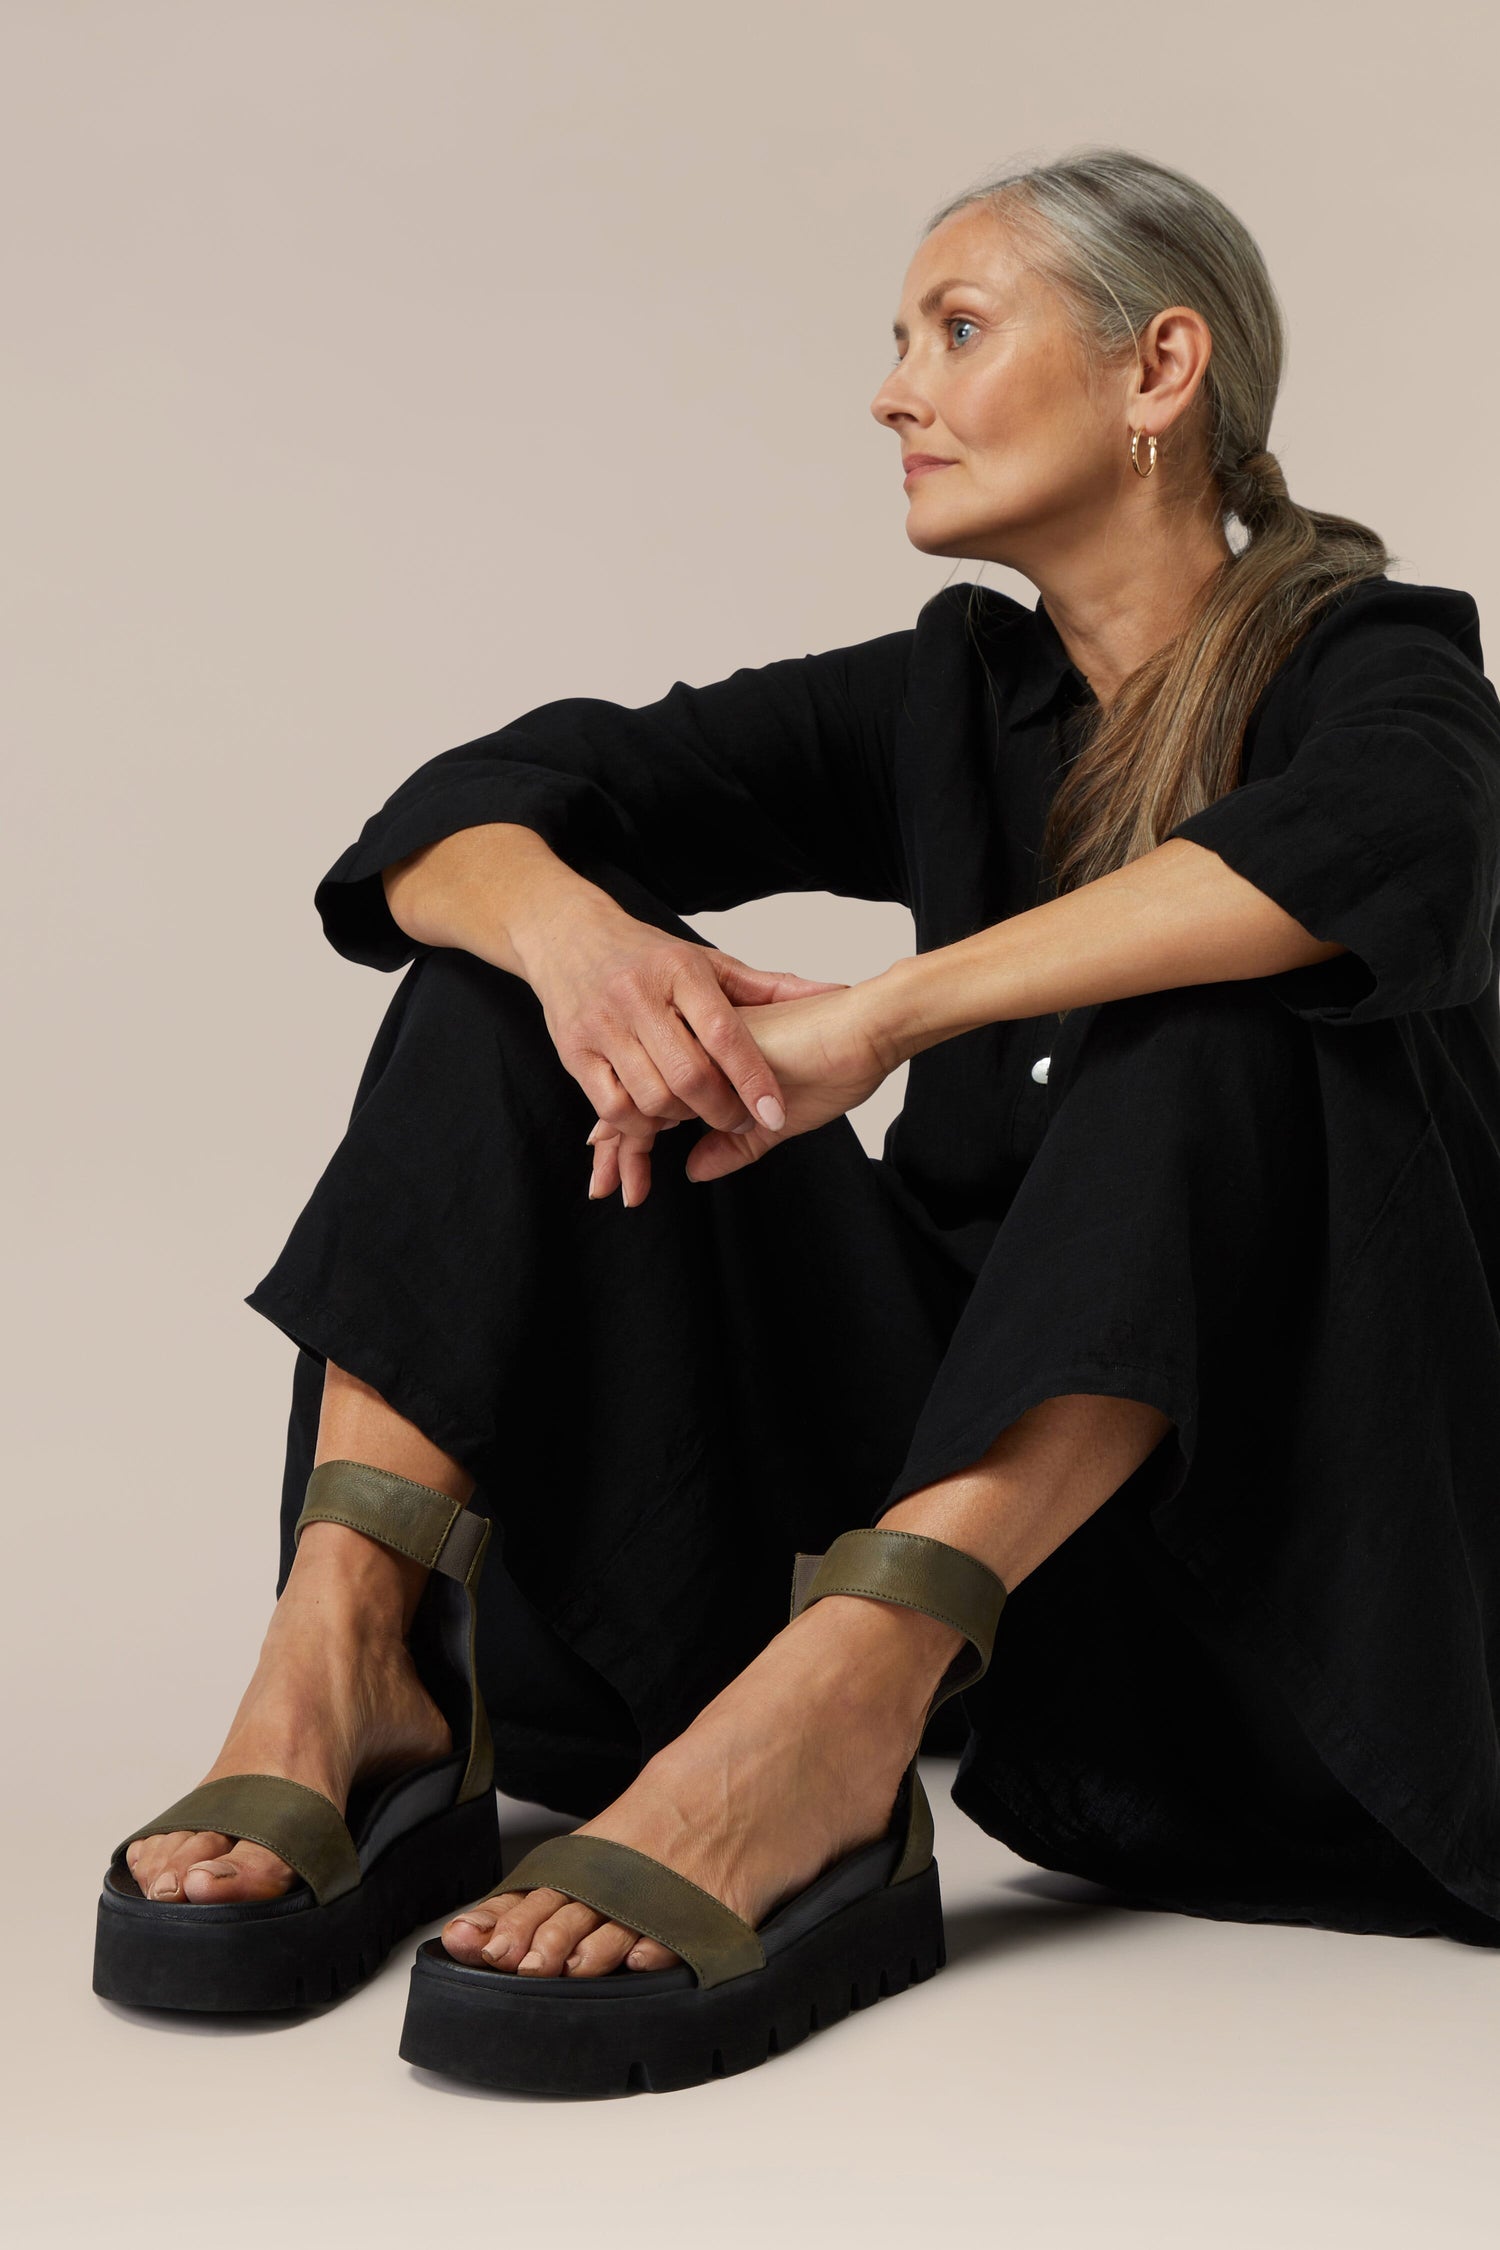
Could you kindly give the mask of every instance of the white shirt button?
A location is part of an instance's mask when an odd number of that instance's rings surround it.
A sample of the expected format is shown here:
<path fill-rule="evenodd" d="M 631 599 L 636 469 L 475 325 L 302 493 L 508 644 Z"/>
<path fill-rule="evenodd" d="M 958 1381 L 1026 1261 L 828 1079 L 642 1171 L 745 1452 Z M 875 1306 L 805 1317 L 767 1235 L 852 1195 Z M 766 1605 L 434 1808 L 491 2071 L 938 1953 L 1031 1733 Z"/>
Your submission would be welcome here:
<path fill-rule="evenodd" d="M 1045 1084 L 1048 1080 L 1050 1061 L 1050 1055 L 1044 1055 L 1036 1060 L 1032 1066 L 1030 1075 L 1034 1081 L 1040 1084 Z"/>

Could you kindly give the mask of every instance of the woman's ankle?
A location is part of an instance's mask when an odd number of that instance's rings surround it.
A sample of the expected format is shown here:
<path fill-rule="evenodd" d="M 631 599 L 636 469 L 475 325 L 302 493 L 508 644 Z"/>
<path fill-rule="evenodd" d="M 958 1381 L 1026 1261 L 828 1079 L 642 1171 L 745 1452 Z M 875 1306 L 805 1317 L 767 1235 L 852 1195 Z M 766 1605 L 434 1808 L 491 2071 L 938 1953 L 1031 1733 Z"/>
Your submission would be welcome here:
<path fill-rule="evenodd" d="M 302 1533 L 283 1597 L 295 1587 L 299 1598 L 314 1600 L 335 1626 L 356 1620 L 364 1634 L 385 1632 L 404 1641 L 429 1575 L 427 1568 L 362 1533 L 337 1523 L 320 1522 L 307 1525 Z"/>

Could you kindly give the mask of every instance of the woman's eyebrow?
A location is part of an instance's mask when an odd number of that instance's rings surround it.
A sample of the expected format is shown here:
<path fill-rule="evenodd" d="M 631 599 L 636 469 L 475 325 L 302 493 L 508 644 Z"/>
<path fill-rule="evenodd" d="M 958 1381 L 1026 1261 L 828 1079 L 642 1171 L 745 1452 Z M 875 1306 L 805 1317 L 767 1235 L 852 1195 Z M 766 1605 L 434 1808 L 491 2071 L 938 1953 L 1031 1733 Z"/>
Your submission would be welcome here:
<path fill-rule="evenodd" d="M 917 311 L 925 316 L 936 310 L 943 297 L 952 289 L 964 287 L 977 289 L 982 286 L 965 277 L 956 276 L 946 278 L 930 287 L 918 302 Z M 908 332 L 904 324 L 896 320 L 892 325 L 892 336 L 897 343 L 907 340 Z"/>

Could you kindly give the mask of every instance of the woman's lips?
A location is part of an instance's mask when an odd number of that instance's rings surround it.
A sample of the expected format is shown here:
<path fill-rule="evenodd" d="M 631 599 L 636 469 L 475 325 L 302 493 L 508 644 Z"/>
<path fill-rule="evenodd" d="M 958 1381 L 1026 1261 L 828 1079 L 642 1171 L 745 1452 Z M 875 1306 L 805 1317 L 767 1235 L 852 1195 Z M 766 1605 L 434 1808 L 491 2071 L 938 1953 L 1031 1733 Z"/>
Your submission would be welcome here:
<path fill-rule="evenodd" d="M 950 461 L 934 457 L 914 456 L 907 465 L 904 473 L 903 482 L 909 482 L 914 478 L 934 470 L 955 464 Z"/>

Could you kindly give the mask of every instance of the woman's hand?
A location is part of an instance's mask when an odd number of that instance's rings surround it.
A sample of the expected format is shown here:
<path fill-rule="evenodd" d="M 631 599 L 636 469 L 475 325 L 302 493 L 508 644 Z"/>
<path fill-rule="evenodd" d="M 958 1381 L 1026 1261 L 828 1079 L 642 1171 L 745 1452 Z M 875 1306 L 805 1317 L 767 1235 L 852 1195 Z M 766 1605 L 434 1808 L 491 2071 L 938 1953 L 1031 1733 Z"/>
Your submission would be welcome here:
<path fill-rule="evenodd" d="M 763 1132 L 761 1103 L 780 1121 L 788 1104 L 776 1070 L 742 1019 L 743 1013 L 798 996 L 833 994 L 847 988 L 785 972 L 757 969 L 722 951 L 675 936 L 637 919 L 608 899 L 574 898 L 523 946 L 525 975 L 543 1007 L 547 1028 L 561 1060 L 587 1093 L 603 1128 L 617 1140 L 643 1145 L 644 1175 L 626 1158 L 627 1176 L 649 1180 L 649 1148 L 656 1132 L 690 1117 L 700 1118 L 723 1140 L 751 1123 Z"/>
<path fill-rule="evenodd" d="M 807 996 L 735 1008 L 735 1014 L 774 1070 L 785 1099 L 786 1123 L 777 1129 L 756 1121 L 741 1130 L 716 1128 L 702 1135 L 689 1152 L 684 1169 L 694 1182 L 717 1179 L 754 1162 L 781 1141 L 811 1130 L 858 1106 L 881 1084 L 894 1065 L 877 1038 L 862 987 L 835 984 Z M 629 1208 L 642 1201 L 649 1187 L 651 1146 L 663 1123 L 654 1119 L 601 1119 L 589 1137 L 596 1150 L 590 1196 L 609 1194 L 618 1184 Z"/>

